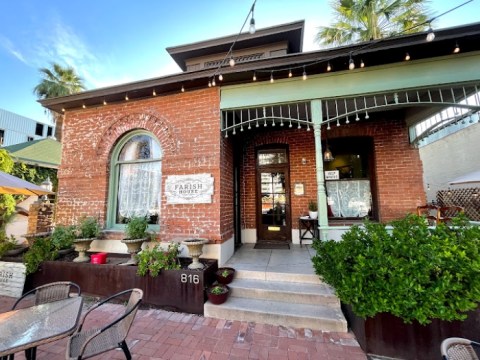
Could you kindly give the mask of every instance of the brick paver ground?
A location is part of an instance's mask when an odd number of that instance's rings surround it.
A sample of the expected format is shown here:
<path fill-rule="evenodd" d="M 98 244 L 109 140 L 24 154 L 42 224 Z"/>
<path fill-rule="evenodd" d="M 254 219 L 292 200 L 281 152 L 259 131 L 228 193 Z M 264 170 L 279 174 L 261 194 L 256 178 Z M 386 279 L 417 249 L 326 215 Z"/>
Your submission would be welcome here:
<path fill-rule="evenodd" d="M 168 359 L 175 360 L 240 360 L 247 359 L 292 360 L 308 359 L 313 360 L 367 360 L 366 356 L 359 346 L 352 333 L 340 333 L 312 331 L 308 329 L 298 329 L 247 322 L 219 320 L 196 315 L 170 312 L 158 309 L 140 309 L 127 338 L 133 359 L 144 360 Z M 37 359 L 54 360 L 65 358 L 66 338 L 58 341 L 40 346 L 37 350 Z M 105 323 L 120 311 L 121 305 L 108 304 L 95 311 L 96 315 L 92 321 L 86 323 L 85 327 L 95 326 L 95 322 Z M 123 352 L 118 350 L 112 350 L 93 359 L 125 359 Z M 0 312 L 8 311 L 14 302 L 12 298 L 0 297 Z M 24 359 L 24 353 L 17 353 L 14 359 Z M 86 301 L 86 308 L 92 302 Z"/>

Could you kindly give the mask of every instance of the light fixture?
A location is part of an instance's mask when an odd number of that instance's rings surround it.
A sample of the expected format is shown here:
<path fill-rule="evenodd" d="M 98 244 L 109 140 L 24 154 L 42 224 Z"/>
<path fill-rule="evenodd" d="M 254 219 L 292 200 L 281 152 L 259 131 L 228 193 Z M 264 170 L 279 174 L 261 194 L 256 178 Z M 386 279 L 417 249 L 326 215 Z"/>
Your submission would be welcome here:
<path fill-rule="evenodd" d="M 453 51 L 453 53 L 458 53 L 460 52 L 460 48 L 458 44 L 458 42 L 456 42 L 455 47 Z"/>
<path fill-rule="evenodd" d="M 229 61 L 229 65 L 232 67 L 235 66 L 235 61 L 233 57 L 230 57 Z"/>
<path fill-rule="evenodd" d="M 349 65 L 349 69 L 351 70 L 355 69 L 355 65 L 354 61 L 351 56 L 350 54 Z"/>
<path fill-rule="evenodd" d="M 293 75 L 291 69 L 289 69 L 288 77 L 291 78 Z"/>
<path fill-rule="evenodd" d="M 328 61 L 327 66 L 327 70 L 326 68 L 327 72 L 330 72 L 332 69 L 330 64 Z"/>
<path fill-rule="evenodd" d="M 157 96 L 156 90 L 154 89 L 153 88 L 152 95 L 153 96 Z"/>
<path fill-rule="evenodd" d="M 128 101 L 129 99 L 128 94 L 125 95 L 125 100 Z"/>
<path fill-rule="evenodd" d="M 249 29 L 249 33 L 253 35 L 254 34 L 256 30 L 255 26 L 254 13 L 255 2 L 254 2 L 251 9 L 251 17 Z"/>
<path fill-rule="evenodd" d="M 103 105 L 107 105 L 107 103 L 105 99 L 103 101 Z"/>
<path fill-rule="evenodd" d="M 361 60 L 360 65 L 361 68 L 364 68 L 365 66 L 364 62 L 362 61 L 364 60 Z"/>
<path fill-rule="evenodd" d="M 426 41 L 428 42 L 432 42 L 435 38 L 435 35 L 431 26 L 429 24 L 429 28 L 428 33 L 426 37 Z"/>
<path fill-rule="evenodd" d="M 82 108 L 85 109 L 86 107 L 86 105 L 84 104 L 82 104 Z"/>
<path fill-rule="evenodd" d="M 305 70 L 305 65 L 303 68 L 303 73 L 302 78 L 303 80 L 307 80 L 307 74 Z"/>
<path fill-rule="evenodd" d="M 328 138 L 326 135 L 326 149 L 323 155 L 323 160 L 326 162 L 330 162 L 334 160 L 333 154 L 332 153 L 328 145 Z"/>
<path fill-rule="evenodd" d="M 254 71 L 252 80 L 255 81 L 257 80 L 256 74 L 255 71 Z"/>
<path fill-rule="evenodd" d="M 210 81 L 209 79 L 208 86 L 208 87 L 212 87 L 211 79 Z"/>
<path fill-rule="evenodd" d="M 405 61 L 409 61 L 411 58 L 408 52 L 407 52 L 405 56 Z"/>
<path fill-rule="evenodd" d="M 65 108 L 62 108 L 61 111 L 64 112 L 65 112 Z"/>
<path fill-rule="evenodd" d="M 218 77 L 219 81 L 223 81 L 223 75 L 221 74 L 220 73 Z"/>
<path fill-rule="evenodd" d="M 185 89 L 182 83 L 181 90 L 182 93 L 185 92 Z"/>
<path fill-rule="evenodd" d="M 270 83 L 273 83 L 274 82 L 273 71 L 271 71 Z"/>
<path fill-rule="evenodd" d="M 215 75 L 212 80 L 212 83 L 211 83 L 214 88 L 216 86 Z"/>

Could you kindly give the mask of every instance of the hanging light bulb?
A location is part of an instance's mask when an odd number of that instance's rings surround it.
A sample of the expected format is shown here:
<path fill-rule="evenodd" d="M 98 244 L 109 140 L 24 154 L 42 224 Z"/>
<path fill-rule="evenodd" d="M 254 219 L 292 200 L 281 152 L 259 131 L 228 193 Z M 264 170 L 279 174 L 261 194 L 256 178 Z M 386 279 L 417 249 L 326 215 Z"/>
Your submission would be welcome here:
<path fill-rule="evenodd" d="M 229 61 L 229 65 L 232 67 L 235 66 L 235 61 L 233 57 L 231 57 Z"/>
<path fill-rule="evenodd" d="M 211 79 L 210 81 L 209 79 L 208 86 L 208 87 L 212 87 Z"/>
<path fill-rule="evenodd" d="M 82 104 L 82 108 L 85 109 L 86 107 L 86 105 L 84 104 Z"/>
<path fill-rule="evenodd" d="M 273 71 L 271 72 L 270 83 L 273 83 L 274 82 Z"/>
<path fill-rule="evenodd" d="M 291 69 L 289 69 L 288 77 L 291 78 L 293 75 Z"/>
<path fill-rule="evenodd" d="M 216 86 L 215 77 L 215 75 L 212 80 L 212 86 L 215 87 Z"/>
<path fill-rule="evenodd" d="M 249 33 L 253 35 L 254 34 L 256 30 L 255 25 L 255 21 L 253 17 L 253 13 L 252 12 L 252 17 L 250 21 L 249 32 Z"/>
<path fill-rule="evenodd" d="M 107 103 L 105 99 L 103 101 L 103 105 L 107 105 Z"/>
<path fill-rule="evenodd" d="M 62 108 L 61 111 L 64 112 L 65 112 L 65 108 Z"/>
<path fill-rule="evenodd" d="M 350 55 L 349 65 L 349 69 L 351 70 L 355 69 L 355 65 L 354 61 Z"/>
<path fill-rule="evenodd" d="M 431 26 L 429 26 L 429 28 L 428 33 L 426 39 L 427 42 L 431 42 L 435 39 L 435 35 Z"/>
<path fill-rule="evenodd" d="M 326 136 L 326 149 L 323 155 L 323 160 L 326 162 L 330 162 L 334 160 L 333 154 L 329 148 L 328 143 L 328 139 Z"/>
<path fill-rule="evenodd" d="M 252 80 L 255 81 L 257 80 L 256 74 L 255 71 L 254 71 Z"/>
<path fill-rule="evenodd" d="M 458 42 L 456 42 L 455 47 L 453 51 L 453 53 L 458 53 L 460 52 L 460 48 L 458 44 Z"/>
<path fill-rule="evenodd" d="M 219 81 L 223 81 L 223 75 L 221 74 L 220 73 L 218 77 Z"/>
<path fill-rule="evenodd" d="M 125 100 L 128 101 L 129 99 L 128 94 L 125 95 Z"/>
<path fill-rule="evenodd" d="M 327 72 L 330 72 L 332 69 L 330 64 L 328 61 L 327 66 L 327 70 L 326 68 Z"/>
<path fill-rule="evenodd" d="M 307 80 L 307 74 L 305 70 L 305 65 L 303 68 L 303 73 L 302 78 L 303 80 Z"/>
<path fill-rule="evenodd" d="M 154 89 L 153 88 L 152 95 L 153 96 L 157 96 L 156 90 Z"/>
<path fill-rule="evenodd" d="M 364 60 L 361 60 L 360 65 L 361 68 L 364 68 L 365 66 L 364 62 L 362 61 Z"/>
<path fill-rule="evenodd" d="M 185 89 L 183 85 L 181 87 L 181 91 L 182 93 L 185 92 Z"/>
<path fill-rule="evenodd" d="M 405 61 L 409 61 L 411 58 L 408 52 L 407 52 L 405 56 Z"/>

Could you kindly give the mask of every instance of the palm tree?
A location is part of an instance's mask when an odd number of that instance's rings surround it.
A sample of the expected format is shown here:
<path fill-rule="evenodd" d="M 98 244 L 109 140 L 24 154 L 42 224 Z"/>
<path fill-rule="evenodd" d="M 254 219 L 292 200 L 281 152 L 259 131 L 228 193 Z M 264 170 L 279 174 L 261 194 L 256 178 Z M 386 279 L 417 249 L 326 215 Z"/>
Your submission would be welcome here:
<path fill-rule="evenodd" d="M 330 26 L 320 27 L 316 39 L 317 42 L 322 45 L 337 45 L 350 44 L 356 42 L 378 39 L 398 34 L 405 34 L 419 32 L 427 29 L 428 25 L 428 12 L 426 8 L 427 0 L 338 0 L 331 3 L 336 15 L 337 21 Z"/>
<path fill-rule="evenodd" d="M 56 63 L 51 63 L 51 69 L 47 68 L 42 68 L 39 70 L 42 75 L 42 80 L 33 90 L 34 94 L 40 99 L 44 99 L 69 95 L 85 90 L 82 78 L 76 74 L 75 70 L 71 66 L 63 67 Z M 59 114 L 52 112 L 50 112 L 56 124 L 55 137 L 61 142 L 62 127 L 63 123 L 63 117 Z"/>

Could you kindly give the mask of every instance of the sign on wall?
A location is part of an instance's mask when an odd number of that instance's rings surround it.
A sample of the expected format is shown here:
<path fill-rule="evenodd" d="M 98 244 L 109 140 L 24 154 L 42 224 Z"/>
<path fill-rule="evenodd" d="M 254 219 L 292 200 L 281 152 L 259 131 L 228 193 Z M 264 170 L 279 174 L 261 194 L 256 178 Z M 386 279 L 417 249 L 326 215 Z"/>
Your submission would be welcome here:
<path fill-rule="evenodd" d="M 0 295 L 18 298 L 22 295 L 26 277 L 25 273 L 26 269 L 25 265 L 22 263 L 0 262 Z"/>
<path fill-rule="evenodd" d="M 339 172 L 338 170 L 335 170 L 331 171 L 325 171 L 325 180 L 339 180 Z"/>
<path fill-rule="evenodd" d="M 214 178 L 209 174 L 194 174 L 190 175 L 171 175 L 166 178 L 165 192 L 167 199 L 167 204 L 183 204 L 206 203 L 211 203 L 214 190 Z"/>

